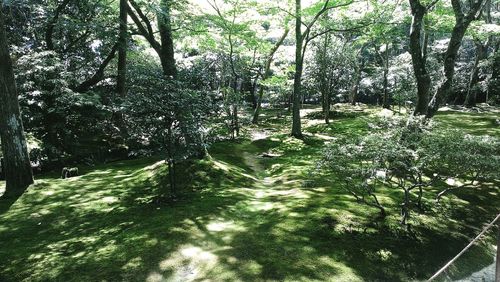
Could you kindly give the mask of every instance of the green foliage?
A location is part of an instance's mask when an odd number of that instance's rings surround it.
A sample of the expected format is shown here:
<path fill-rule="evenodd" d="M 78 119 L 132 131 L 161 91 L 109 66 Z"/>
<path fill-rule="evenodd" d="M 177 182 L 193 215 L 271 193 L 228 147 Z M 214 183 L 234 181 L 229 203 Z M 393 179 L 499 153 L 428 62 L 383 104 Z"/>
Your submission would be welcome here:
<path fill-rule="evenodd" d="M 187 87 L 188 83 L 164 78 L 160 67 L 154 63 L 148 64 L 134 64 L 132 71 L 130 92 L 125 104 L 125 111 L 127 115 L 127 122 L 131 134 L 130 138 L 134 141 L 139 148 L 145 148 L 164 154 L 168 160 L 183 160 L 204 149 L 208 142 L 209 126 L 208 121 L 214 109 L 212 97 L 206 92 Z"/>
<path fill-rule="evenodd" d="M 401 189 L 404 193 L 400 201 L 402 208 L 403 223 L 407 223 L 409 212 L 412 207 L 422 208 L 422 194 L 424 188 L 436 185 L 455 185 L 455 181 L 469 182 L 473 184 L 475 180 L 492 181 L 499 178 L 498 169 L 500 162 L 500 139 L 492 137 L 481 137 L 466 135 L 459 131 L 434 129 L 428 125 L 423 125 L 422 120 L 414 119 L 407 120 L 401 119 L 382 120 L 372 125 L 371 133 L 364 136 L 346 137 L 340 138 L 327 147 L 320 167 L 332 173 L 348 192 L 352 194 L 359 201 L 371 206 L 378 207 L 385 216 L 384 208 L 378 198 L 383 194 L 378 191 L 382 186 L 391 189 Z M 411 192 L 418 189 L 417 198 L 412 204 Z M 454 179 L 452 184 L 446 180 Z"/>
<path fill-rule="evenodd" d="M 31 53 L 20 58 L 17 63 L 19 74 L 17 78 L 21 95 L 20 100 L 25 128 L 37 138 L 42 141 L 42 151 L 44 156 L 41 161 L 51 163 L 70 162 L 83 159 L 94 160 L 103 160 L 109 151 L 119 145 L 119 141 L 114 139 L 112 127 L 107 121 L 111 114 L 110 109 L 101 103 L 101 97 L 94 92 L 82 93 L 73 92 L 70 88 L 70 84 L 76 80 L 55 52 L 48 52 Z"/>

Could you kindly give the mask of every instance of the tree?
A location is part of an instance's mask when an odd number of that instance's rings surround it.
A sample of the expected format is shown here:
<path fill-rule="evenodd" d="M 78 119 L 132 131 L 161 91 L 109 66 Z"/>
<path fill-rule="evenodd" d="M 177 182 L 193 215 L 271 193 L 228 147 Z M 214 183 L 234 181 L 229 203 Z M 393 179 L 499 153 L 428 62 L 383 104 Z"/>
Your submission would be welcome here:
<path fill-rule="evenodd" d="M 6 32 L 3 13 L 3 5 L 0 3 L 0 135 L 5 168 L 6 188 L 4 197 L 11 198 L 19 197 L 33 182 L 33 178 L 26 140 L 24 133 L 23 124 L 21 118 L 18 100 L 18 95 L 14 78 L 12 63 L 8 49 Z"/>
<path fill-rule="evenodd" d="M 172 28 L 171 23 L 171 8 L 174 1 L 168 0 L 161 0 L 159 6 L 156 16 L 158 31 L 154 31 L 151 21 L 148 17 L 142 10 L 141 6 L 135 0 L 129 0 L 130 4 L 128 7 L 128 13 L 134 22 L 137 28 L 137 33 L 144 37 L 155 51 L 159 57 L 162 67 L 164 75 L 168 77 L 170 76 L 175 77 L 177 73 L 175 58 Z M 156 35 L 159 32 L 160 41 L 157 40 Z"/>
<path fill-rule="evenodd" d="M 117 92 L 118 96 L 122 97 L 126 97 L 126 75 L 127 71 L 126 69 L 127 63 L 126 59 L 127 55 L 127 35 L 128 31 L 127 26 L 127 0 L 120 0 L 119 13 L 120 13 L 119 20 L 119 28 L 118 51 L 118 55 L 117 88 Z"/>
<path fill-rule="evenodd" d="M 493 40 L 493 35 L 489 34 L 483 35 L 484 34 L 479 34 L 474 37 L 474 42 L 476 51 L 475 58 L 469 81 L 467 88 L 467 94 L 464 103 L 464 105 L 468 107 L 472 107 L 476 106 L 478 92 L 480 92 L 479 86 L 480 78 L 480 74 L 481 64 L 488 56 L 488 52 L 489 46 Z M 491 0 L 486 0 L 485 5 L 483 9 L 483 14 L 485 24 L 492 24 L 491 7 Z M 485 40 L 481 37 L 486 37 L 486 40 Z"/>
<path fill-rule="evenodd" d="M 409 0 L 411 9 L 412 19 L 410 34 L 410 40 L 409 45 L 412 58 L 413 68 L 417 84 L 417 99 L 414 114 L 417 115 L 424 115 L 427 113 L 429 98 L 431 87 L 431 80 L 430 75 L 427 69 L 427 51 L 428 35 L 425 30 L 424 18 L 430 9 L 435 5 L 437 1 L 434 1 L 428 5 L 424 5 L 418 0 Z M 422 39 L 422 34 L 424 34 L 424 39 Z"/>
<path fill-rule="evenodd" d="M 262 81 L 264 81 L 269 78 L 271 70 L 271 65 L 273 61 L 274 57 L 275 54 L 286 38 L 289 32 L 289 28 L 287 27 L 286 27 L 284 32 L 274 46 L 270 51 L 267 57 L 262 75 Z M 258 122 L 259 115 L 261 110 L 262 102 L 264 91 L 264 85 L 260 85 L 259 92 L 256 105 L 253 116 L 252 121 L 253 124 L 257 124 Z"/>
<path fill-rule="evenodd" d="M 471 3 L 468 12 L 464 14 L 464 9 L 460 0 L 451 0 L 455 22 L 451 33 L 451 37 L 444 55 L 443 65 L 444 79 L 442 79 L 432 97 L 430 97 L 431 85 L 431 79 L 426 65 L 427 57 L 427 46 L 428 36 L 424 29 L 424 18 L 431 8 L 435 6 L 438 0 L 436 0 L 425 6 L 418 0 L 409 0 L 412 13 L 412 22 L 410 34 L 410 47 L 414 71 L 417 82 L 417 101 L 414 115 L 425 115 L 429 118 L 433 117 L 439 108 L 448 97 L 451 91 L 455 69 L 455 65 L 460 47 L 464 36 L 471 23 L 479 17 L 479 13 L 484 0 L 477 0 Z M 425 34 L 423 40 L 421 33 Z"/>
<path fill-rule="evenodd" d="M 460 0 L 451 0 L 452 5 L 455 18 L 455 22 L 448 47 L 444 56 L 444 71 L 445 77 L 438 87 L 429 103 L 428 110 L 426 114 L 427 117 L 433 117 L 438 109 L 449 96 L 452 86 L 455 70 L 455 65 L 460 47 L 461 47 L 462 40 L 471 22 L 478 19 L 480 11 L 483 5 L 484 0 L 476 0 L 471 2 L 468 13 L 463 12 L 463 6 Z"/>
<path fill-rule="evenodd" d="M 130 95 L 126 98 L 126 115 L 132 137 L 140 142 L 142 147 L 164 156 L 168 169 L 168 180 L 169 186 L 165 185 L 161 191 L 162 196 L 170 195 L 174 199 L 178 193 L 176 184 L 177 164 L 181 161 L 198 155 L 200 148 L 204 150 L 207 144 L 208 127 L 207 122 L 211 116 L 213 104 L 210 100 L 211 96 L 203 91 L 190 89 L 186 82 L 190 80 L 184 77 L 182 82 L 166 78 L 162 74 L 159 66 L 152 63 L 140 63 L 132 66 L 131 72 L 135 75 L 131 77 Z"/>
<path fill-rule="evenodd" d="M 292 129 L 291 136 L 298 138 L 302 138 L 300 110 L 300 105 L 302 93 L 302 78 L 304 67 L 304 56 L 306 52 L 308 44 L 313 40 L 329 32 L 353 30 L 360 28 L 360 26 L 346 29 L 341 29 L 330 27 L 312 34 L 312 29 L 321 17 L 323 15 L 329 11 L 341 7 L 345 7 L 351 5 L 354 1 L 347 1 L 338 3 L 334 3 L 329 0 L 316 3 L 306 10 L 302 9 L 301 0 L 295 0 L 295 35 L 296 39 L 295 62 L 294 87 L 292 101 Z M 312 19 L 307 23 L 303 22 L 303 15 L 312 15 Z M 306 26 L 305 29 L 302 33 L 302 25 Z"/>
<path fill-rule="evenodd" d="M 219 5 L 217 0 L 212 0 L 207 2 L 212 8 L 215 14 L 205 14 L 206 18 L 212 25 L 211 27 L 217 29 L 221 36 L 220 38 L 214 38 L 212 34 L 205 34 L 208 42 L 209 39 L 214 43 L 210 50 L 218 55 L 219 81 L 219 90 L 221 94 L 226 115 L 228 127 L 232 138 L 239 136 L 240 128 L 240 109 L 243 103 L 244 83 L 255 73 L 257 54 L 261 48 L 262 42 L 256 37 L 256 33 L 251 26 L 252 22 L 244 17 L 244 13 L 248 10 L 250 3 L 238 0 L 225 2 L 225 5 Z M 281 43 L 276 48 L 272 55 L 268 57 L 269 69 L 275 52 Z M 252 96 L 255 90 L 251 90 Z"/>

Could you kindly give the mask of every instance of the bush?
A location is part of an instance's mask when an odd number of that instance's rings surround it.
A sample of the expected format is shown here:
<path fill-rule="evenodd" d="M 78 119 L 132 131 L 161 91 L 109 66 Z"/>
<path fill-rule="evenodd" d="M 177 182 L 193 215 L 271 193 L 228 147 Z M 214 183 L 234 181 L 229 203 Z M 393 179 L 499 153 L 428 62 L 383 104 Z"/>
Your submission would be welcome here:
<path fill-rule="evenodd" d="M 108 153 L 114 150 L 122 144 L 117 142 L 110 119 L 112 112 L 109 108 L 102 104 L 102 97 L 94 92 L 80 93 L 72 91 L 70 86 L 76 83 L 72 73 L 68 71 L 63 61 L 53 52 L 45 52 L 34 52 L 20 58 L 17 63 L 19 71 L 17 79 L 20 90 L 20 100 L 25 128 L 41 141 L 40 150 L 38 157 L 47 166 L 58 166 L 66 163 L 79 162 L 83 159 L 103 160 Z"/>
<path fill-rule="evenodd" d="M 479 179 L 487 180 L 498 179 L 500 163 L 500 143 L 497 137 L 481 137 L 466 135 L 456 130 L 444 130 L 436 128 L 422 120 L 413 118 L 406 120 L 399 118 L 394 118 L 379 121 L 371 125 L 373 133 L 360 137 L 346 137 L 338 139 L 326 148 L 320 168 L 335 175 L 343 187 L 360 202 L 379 209 L 381 217 L 386 215 L 385 208 L 378 198 L 380 188 L 397 189 L 404 191 L 400 200 L 401 206 L 401 222 L 406 225 L 409 218 L 411 208 L 416 207 L 422 210 L 422 202 L 423 190 L 439 182 L 447 185 L 445 179 L 455 179 L 471 183 Z M 438 198 L 448 191 L 457 187 L 450 185 L 438 194 Z M 417 191 L 416 203 L 412 198 L 413 191 Z"/>

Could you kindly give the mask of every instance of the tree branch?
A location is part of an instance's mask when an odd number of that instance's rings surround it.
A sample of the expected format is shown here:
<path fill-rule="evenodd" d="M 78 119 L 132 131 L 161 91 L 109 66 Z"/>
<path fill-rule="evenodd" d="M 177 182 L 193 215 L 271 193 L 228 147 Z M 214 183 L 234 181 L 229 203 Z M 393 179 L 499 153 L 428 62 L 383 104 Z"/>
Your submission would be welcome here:
<path fill-rule="evenodd" d="M 74 91 L 82 93 L 87 91 L 92 87 L 104 79 L 104 73 L 105 69 L 109 64 L 113 58 L 114 58 L 118 48 L 119 44 L 117 43 L 116 42 L 112 49 L 108 55 L 101 64 L 95 74 L 91 77 L 73 89 Z"/>

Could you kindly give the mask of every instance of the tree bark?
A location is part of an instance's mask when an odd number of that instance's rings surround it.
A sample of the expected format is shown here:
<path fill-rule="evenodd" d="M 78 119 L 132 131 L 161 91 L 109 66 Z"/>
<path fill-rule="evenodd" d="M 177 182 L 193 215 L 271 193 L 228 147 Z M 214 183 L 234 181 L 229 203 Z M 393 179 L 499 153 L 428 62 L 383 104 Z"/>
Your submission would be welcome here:
<path fill-rule="evenodd" d="M 384 62 L 383 81 L 383 86 L 384 90 L 383 97 L 383 108 L 388 109 L 390 109 L 389 91 L 388 86 L 388 82 L 389 62 L 389 45 L 390 44 L 386 43 L 386 47 L 385 54 Z"/>
<path fill-rule="evenodd" d="M 414 115 L 426 115 L 431 87 L 431 81 L 430 76 L 427 70 L 426 61 L 426 55 L 425 48 L 423 48 L 421 35 L 424 28 L 423 23 L 425 14 L 427 13 L 427 8 L 421 4 L 418 0 L 410 0 L 411 11 L 412 15 L 412 21 L 410 33 L 410 41 L 409 46 L 412 59 L 413 68 L 417 84 L 417 97 L 416 106 L 414 111 Z"/>
<path fill-rule="evenodd" d="M 133 0 L 129 0 L 131 7 L 127 5 L 127 10 L 129 15 L 136 25 L 140 35 L 144 37 L 159 56 L 162 67 L 163 73 L 166 77 L 176 77 L 177 72 L 172 34 L 170 6 L 172 0 L 161 0 L 160 5 L 160 11 L 156 14 L 157 18 L 157 23 L 160 35 L 160 43 L 156 40 L 152 25 L 149 19 L 142 11 L 140 6 Z"/>
<path fill-rule="evenodd" d="M 331 84 L 333 74 L 328 71 L 327 72 L 325 68 L 325 75 L 329 77 L 324 78 L 322 90 L 323 94 L 323 109 L 325 124 L 329 124 L 330 122 L 330 106 L 331 98 L 332 82 Z M 327 56 L 328 49 L 330 36 L 326 33 L 323 48 L 323 59 L 326 60 Z"/>
<path fill-rule="evenodd" d="M 479 91 L 477 84 L 480 80 L 479 73 L 480 68 L 479 67 L 481 60 L 487 59 L 489 45 L 493 38 L 491 36 L 485 41 L 487 42 L 483 45 L 481 41 L 479 40 L 476 41 L 476 57 L 470 79 L 470 82 L 468 86 L 468 90 L 466 98 L 464 104 L 468 107 L 472 107 L 476 106 L 477 100 L 477 95 Z M 485 5 L 483 9 L 483 18 L 487 24 L 492 24 L 491 9 L 491 0 L 486 0 Z"/>
<path fill-rule="evenodd" d="M 170 76 L 175 77 L 177 73 L 175 58 L 173 39 L 172 35 L 171 20 L 171 15 L 170 10 L 171 0 L 161 0 L 160 7 L 160 11 L 157 17 L 158 26 L 160 34 L 161 47 L 159 55 L 163 70 L 164 74 L 168 77 Z"/>
<path fill-rule="evenodd" d="M 26 189 L 33 183 L 33 178 L 25 135 L 21 118 L 18 100 L 18 95 L 14 77 L 12 63 L 8 49 L 6 32 L 5 28 L 2 4 L 0 2 L 0 136 L 4 161 L 5 168 L 6 188 L 3 198 L 16 198 L 23 194 Z"/>
<path fill-rule="evenodd" d="M 101 64 L 95 74 L 91 77 L 77 86 L 72 89 L 75 91 L 81 93 L 88 91 L 91 88 L 97 84 L 105 78 L 105 73 L 104 72 L 106 68 L 113 59 L 115 57 L 118 47 L 118 43 L 114 45 L 112 49 L 108 55 Z"/>
<path fill-rule="evenodd" d="M 262 76 L 262 81 L 265 81 L 268 77 L 269 79 L 271 66 L 275 54 L 286 38 L 289 32 L 289 28 L 286 28 L 283 34 L 278 41 L 271 50 L 268 56 L 265 66 L 264 72 Z M 258 124 L 259 115 L 261 110 L 263 96 L 265 87 L 262 84 L 259 88 L 259 92 L 258 96 L 255 110 L 253 116 L 252 123 L 254 124 Z"/>
<path fill-rule="evenodd" d="M 474 107 L 476 106 L 478 90 L 476 86 L 480 79 L 479 74 L 479 69 L 480 71 L 479 65 L 482 60 L 486 59 L 487 44 L 485 45 L 478 41 L 476 44 L 476 56 L 469 83 L 467 91 L 467 95 L 465 101 L 465 106 L 470 107 Z"/>
<path fill-rule="evenodd" d="M 45 35 L 46 46 L 48 50 L 54 50 L 53 35 L 55 26 L 57 22 L 62 11 L 64 10 L 71 0 L 64 0 L 56 9 L 53 16 L 49 21 L 46 28 Z"/>
<path fill-rule="evenodd" d="M 462 11 L 462 6 L 460 0 L 452 0 L 452 4 L 456 20 L 444 59 L 444 73 L 445 77 L 443 81 L 439 86 L 429 103 L 426 115 L 427 118 L 432 118 L 436 113 L 439 108 L 447 99 L 452 89 L 452 85 L 455 71 L 455 65 L 459 50 L 464 36 L 470 24 L 474 20 L 479 16 L 477 14 L 481 7 L 484 0 L 477 0 L 474 4 L 473 2 L 467 15 L 464 15 Z"/>
<path fill-rule="evenodd" d="M 295 17 L 296 21 L 296 43 L 295 62 L 296 66 L 294 78 L 294 87 L 292 105 L 292 131 L 291 135 L 297 138 L 302 138 L 301 124 L 300 109 L 301 89 L 302 87 L 301 82 L 303 70 L 303 56 L 302 52 L 303 44 L 303 38 L 301 28 L 302 23 L 301 18 L 301 0 L 296 0 L 296 13 Z"/>
<path fill-rule="evenodd" d="M 127 42 L 128 38 L 127 21 L 127 0 L 120 0 L 119 26 L 118 52 L 118 59 L 117 82 L 117 89 L 116 89 L 118 96 L 122 98 L 126 96 L 127 91 L 126 86 L 127 60 Z"/>
<path fill-rule="evenodd" d="M 361 80 L 361 76 L 362 68 L 364 67 L 358 66 L 356 69 L 355 74 L 355 78 L 354 83 L 351 89 L 350 100 L 351 105 L 355 106 L 357 102 L 358 93 Z"/>

